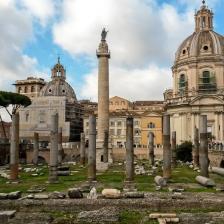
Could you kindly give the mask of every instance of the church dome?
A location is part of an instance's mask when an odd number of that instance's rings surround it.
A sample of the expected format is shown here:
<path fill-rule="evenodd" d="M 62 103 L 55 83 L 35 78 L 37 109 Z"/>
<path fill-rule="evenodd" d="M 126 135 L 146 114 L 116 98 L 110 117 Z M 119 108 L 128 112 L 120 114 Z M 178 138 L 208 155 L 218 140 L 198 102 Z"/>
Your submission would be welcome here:
<path fill-rule="evenodd" d="M 204 59 L 207 55 L 208 57 L 215 56 L 224 56 L 224 37 L 221 35 L 213 31 L 213 12 L 205 6 L 205 5 L 204 1 L 203 4 L 200 9 L 195 15 L 195 32 L 184 40 L 178 49 L 175 56 L 175 62 L 177 63 L 181 61 L 184 61 L 192 57 L 197 57 L 203 56 Z"/>
<path fill-rule="evenodd" d="M 63 65 L 60 64 L 60 58 L 58 58 L 58 62 L 52 69 L 52 81 L 48 82 L 42 89 L 40 92 L 40 96 L 65 96 L 70 99 L 73 100 L 77 101 L 77 99 L 75 93 L 73 89 L 66 81 L 66 71 L 63 66 Z"/>

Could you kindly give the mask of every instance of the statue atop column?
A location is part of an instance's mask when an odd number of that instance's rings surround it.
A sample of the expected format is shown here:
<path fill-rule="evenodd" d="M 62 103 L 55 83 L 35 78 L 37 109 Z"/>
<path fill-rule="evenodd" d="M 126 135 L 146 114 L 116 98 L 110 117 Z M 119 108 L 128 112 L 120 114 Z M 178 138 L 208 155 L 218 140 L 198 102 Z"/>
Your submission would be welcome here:
<path fill-rule="evenodd" d="M 101 33 L 101 41 L 106 41 L 106 38 L 108 31 L 107 32 L 105 28 L 104 27 Z"/>

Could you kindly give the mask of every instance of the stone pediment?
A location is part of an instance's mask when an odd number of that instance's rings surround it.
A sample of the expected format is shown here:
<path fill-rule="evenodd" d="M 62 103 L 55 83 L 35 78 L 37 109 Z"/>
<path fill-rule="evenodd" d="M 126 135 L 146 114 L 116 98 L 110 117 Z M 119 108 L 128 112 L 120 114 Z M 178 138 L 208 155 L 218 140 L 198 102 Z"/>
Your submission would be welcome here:
<path fill-rule="evenodd" d="M 199 105 L 197 106 L 204 105 L 224 105 L 224 103 L 223 99 L 219 98 L 221 97 L 215 96 L 203 95 L 205 96 L 199 96 L 193 99 L 190 103 L 190 105 Z"/>
<path fill-rule="evenodd" d="M 141 115 L 146 116 L 159 117 L 161 117 L 162 113 L 155 112 L 151 111 L 146 111 Z"/>

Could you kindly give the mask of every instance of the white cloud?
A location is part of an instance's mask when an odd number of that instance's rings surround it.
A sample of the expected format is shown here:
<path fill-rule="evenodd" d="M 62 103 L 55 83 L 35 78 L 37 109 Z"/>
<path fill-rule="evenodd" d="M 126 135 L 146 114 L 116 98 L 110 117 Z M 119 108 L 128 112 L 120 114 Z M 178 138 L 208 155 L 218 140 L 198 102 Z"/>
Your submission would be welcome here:
<path fill-rule="evenodd" d="M 15 80 L 19 78 L 23 78 L 32 71 L 37 63 L 35 59 L 23 54 L 22 50 L 27 41 L 29 41 L 32 37 L 32 23 L 29 16 L 22 10 L 18 10 L 15 5 L 15 1 L 11 0 L 0 1 L 0 25 L 1 29 L 0 42 L 1 49 L 0 54 L 0 69 L 1 73 L 0 86 L 1 89 L 7 89 L 11 86 L 12 91 L 13 87 L 10 85 L 16 81 Z"/>
<path fill-rule="evenodd" d="M 55 0 L 21 0 L 22 7 L 23 6 L 24 6 L 29 14 L 37 18 L 41 24 L 41 25 L 45 26 L 49 20 L 51 18 L 52 18 L 55 12 L 55 3 L 54 5 Z"/>
<path fill-rule="evenodd" d="M 129 70 L 122 68 L 112 67 L 110 70 L 110 97 L 117 95 L 133 101 L 136 100 L 163 100 L 163 92 L 167 87 L 171 87 L 171 72 L 169 68 L 159 68 L 155 65 L 150 65 L 144 69 L 135 69 Z M 81 89 L 80 94 L 81 98 L 90 99 L 97 102 L 97 88 L 98 84 L 97 77 L 97 70 L 95 70 L 91 73 L 86 75 L 84 80 L 84 84 Z"/>
<path fill-rule="evenodd" d="M 175 49 L 185 37 L 193 31 L 194 22 L 193 11 L 190 15 L 188 10 L 180 15 L 174 6 L 166 4 L 159 6 L 154 1 L 132 0 L 123 0 L 118 2 L 113 0 L 68 0 L 63 2 L 63 15 L 61 21 L 55 24 L 53 29 L 54 41 L 60 46 L 71 54 L 76 56 L 82 54 L 94 57 L 95 51 L 98 45 L 102 27 L 106 26 L 109 31 L 108 40 L 112 54 L 113 64 L 120 66 L 135 67 L 142 67 L 147 66 L 151 61 L 160 64 L 170 64 L 173 58 Z"/>
<path fill-rule="evenodd" d="M 140 99 L 163 99 L 162 93 L 165 89 L 171 87 L 171 70 L 166 67 L 171 67 L 174 58 L 175 52 L 180 44 L 194 29 L 194 11 L 187 10 L 180 13 L 177 8 L 170 4 L 166 4 L 158 5 L 155 1 L 147 0 L 123 0 L 118 2 L 113 0 L 68 0 L 63 2 L 63 13 L 60 21 L 54 25 L 53 34 L 55 43 L 64 49 L 72 55 L 76 57 L 84 55 L 95 58 L 95 52 L 100 40 L 100 34 L 101 30 L 104 26 L 109 29 L 108 42 L 111 51 L 110 96 L 117 95 L 133 100 Z M 93 100 L 97 100 L 97 70 L 93 69 L 90 73 L 85 76 L 85 80 L 79 95 L 83 98 L 88 98 Z"/>

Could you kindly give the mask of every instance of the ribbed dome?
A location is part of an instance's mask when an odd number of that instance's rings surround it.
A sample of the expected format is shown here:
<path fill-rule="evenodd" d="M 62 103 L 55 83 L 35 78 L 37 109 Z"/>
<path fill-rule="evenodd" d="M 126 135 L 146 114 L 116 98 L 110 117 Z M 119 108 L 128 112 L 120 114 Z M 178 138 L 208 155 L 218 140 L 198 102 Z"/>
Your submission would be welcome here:
<path fill-rule="evenodd" d="M 175 60 L 176 62 L 180 60 L 189 59 L 187 58 L 193 57 L 217 55 L 224 56 L 224 37 L 221 35 L 211 30 L 204 30 L 199 32 L 195 32 L 190 36 L 186 39 L 185 39 L 178 49 Z"/>
<path fill-rule="evenodd" d="M 65 80 L 61 79 L 55 79 L 51 81 L 44 86 L 40 93 L 40 96 L 65 96 L 72 99 L 77 100 L 76 97 L 75 93 L 73 89 Z"/>
<path fill-rule="evenodd" d="M 224 37 L 221 35 L 213 31 L 213 12 L 205 5 L 205 1 L 202 1 L 202 5 L 199 10 L 195 13 L 195 32 L 183 41 L 182 43 L 178 49 L 175 56 L 175 65 L 179 62 L 187 60 L 192 57 L 196 58 L 196 60 L 200 58 L 206 59 L 206 57 L 211 58 L 211 56 L 224 56 Z"/>
<path fill-rule="evenodd" d="M 63 66 L 60 62 L 60 58 L 58 58 L 58 62 L 52 69 L 52 81 L 48 82 L 43 88 L 40 92 L 40 96 L 65 96 L 72 100 L 77 101 L 77 99 L 75 93 L 73 89 L 66 81 L 66 71 Z"/>

